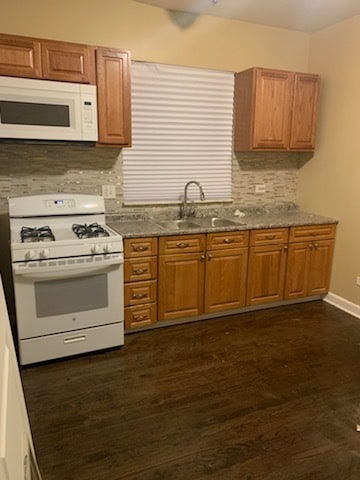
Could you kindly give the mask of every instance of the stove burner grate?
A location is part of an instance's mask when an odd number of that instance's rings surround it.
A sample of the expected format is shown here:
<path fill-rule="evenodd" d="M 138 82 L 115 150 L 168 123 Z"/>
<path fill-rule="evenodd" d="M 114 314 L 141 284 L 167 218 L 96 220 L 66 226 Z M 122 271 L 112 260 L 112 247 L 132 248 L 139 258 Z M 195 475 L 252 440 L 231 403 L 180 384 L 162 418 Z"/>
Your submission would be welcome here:
<path fill-rule="evenodd" d="M 30 227 L 22 226 L 20 234 L 22 243 L 31 242 L 51 241 L 55 241 L 55 237 L 51 230 L 49 226 L 35 227 Z"/>
<path fill-rule="evenodd" d="M 97 223 L 93 223 L 89 225 L 85 224 L 73 224 L 72 229 L 73 231 L 79 239 L 82 239 L 98 237 L 108 237 L 109 233 L 101 226 Z"/>

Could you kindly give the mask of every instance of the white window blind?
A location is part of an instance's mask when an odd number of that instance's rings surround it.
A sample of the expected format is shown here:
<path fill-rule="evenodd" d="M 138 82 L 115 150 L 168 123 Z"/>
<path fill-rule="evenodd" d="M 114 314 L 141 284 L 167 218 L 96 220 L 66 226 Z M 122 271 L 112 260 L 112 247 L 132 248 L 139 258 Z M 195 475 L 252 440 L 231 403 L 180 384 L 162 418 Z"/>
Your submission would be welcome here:
<path fill-rule="evenodd" d="M 196 180 L 202 184 L 207 200 L 218 201 L 231 201 L 232 120 L 233 114 L 234 73 L 143 62 L 132 62 L 132 119 L 133 147 L 123 150 L 124 204 L 165 203 L 180 202 L 187 181 Z M 189 187 L 189 197 L 196 200 L 200 197 L 197 189 Z"/>

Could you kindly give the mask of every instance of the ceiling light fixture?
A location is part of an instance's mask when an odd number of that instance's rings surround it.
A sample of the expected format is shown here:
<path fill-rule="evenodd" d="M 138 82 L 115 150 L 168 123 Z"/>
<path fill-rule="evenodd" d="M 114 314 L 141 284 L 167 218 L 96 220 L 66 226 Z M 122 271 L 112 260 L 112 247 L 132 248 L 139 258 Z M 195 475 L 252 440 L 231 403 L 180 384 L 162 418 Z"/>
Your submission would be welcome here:
<path fill-rule="evenodd" d="M 218 0 L 211 0 L 211 2 L 214 6 L 215 5 L 218 3 Z"/>

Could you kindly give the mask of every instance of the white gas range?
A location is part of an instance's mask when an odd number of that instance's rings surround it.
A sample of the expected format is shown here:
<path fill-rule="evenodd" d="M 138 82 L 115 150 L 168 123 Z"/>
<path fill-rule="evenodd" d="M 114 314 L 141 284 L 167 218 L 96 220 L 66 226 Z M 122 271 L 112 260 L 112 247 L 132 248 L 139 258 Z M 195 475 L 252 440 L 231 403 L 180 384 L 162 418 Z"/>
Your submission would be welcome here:
<path fill-rule="evenodd" d="M 103 198 L 98 196 L 71 194 L 51 194 L 12 198 L 9 202 L 12 265 L 19 344 L 20 362 L 26 364 L 122 345 L 124 341 L 123 320 L 123 242 L 121 236 L 105 224 L 105 207 Z"/>

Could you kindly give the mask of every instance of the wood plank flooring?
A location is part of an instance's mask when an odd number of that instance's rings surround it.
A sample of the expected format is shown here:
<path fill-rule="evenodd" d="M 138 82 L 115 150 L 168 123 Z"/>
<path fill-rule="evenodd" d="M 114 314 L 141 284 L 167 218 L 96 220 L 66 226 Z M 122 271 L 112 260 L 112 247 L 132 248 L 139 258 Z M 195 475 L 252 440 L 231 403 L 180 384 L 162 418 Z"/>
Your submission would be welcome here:
<path fill-rule="evenodd" d="M 360 321 L 322 301 L 276 308 L 128 335 L 124 348 L 23 368 L 22 377 L 34 440 L 43 480 L 279 480 L 358 480 L 360 476 L 360 432 L 355 431 L 360 419 Z"/>

